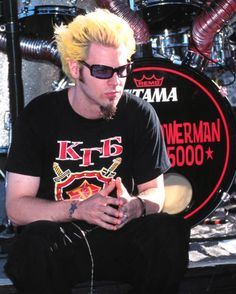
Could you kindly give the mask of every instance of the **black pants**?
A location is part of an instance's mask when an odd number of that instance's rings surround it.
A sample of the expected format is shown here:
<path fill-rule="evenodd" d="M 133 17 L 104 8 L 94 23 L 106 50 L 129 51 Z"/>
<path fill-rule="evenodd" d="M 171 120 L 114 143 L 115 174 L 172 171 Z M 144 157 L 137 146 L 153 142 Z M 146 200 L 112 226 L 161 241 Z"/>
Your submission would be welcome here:
<path fill-rule="evenodd" d="M 178 293 L 178 286 L 186 270 L 188 263 L 189 234 L 190 230 L 182 218 L 165 214 L 153 214 L 130 222 L 123 228 L 117 231 L 108 231 L 98 227 L 87 230 L 85 222 L 61 223 L 55 223 L 47 221 L 39 221 L 27 225 L 17 237 L 10 253 L 4 270 L 21 294 L 69 294 L 73 285 L 82 282 L 96 280 L 107 280 L 128 282 L 133 286 L 135 294 L 169 293 L 173 294 Z M 81 228 L 85 233 L 85 237 L 81 232 Z"/>

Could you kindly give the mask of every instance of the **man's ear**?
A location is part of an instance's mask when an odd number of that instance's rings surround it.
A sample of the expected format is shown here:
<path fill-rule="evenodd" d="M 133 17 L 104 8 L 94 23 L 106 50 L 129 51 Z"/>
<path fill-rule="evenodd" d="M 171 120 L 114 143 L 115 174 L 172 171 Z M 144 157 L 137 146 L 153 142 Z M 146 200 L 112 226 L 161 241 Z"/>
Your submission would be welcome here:
<path fill-rule="evenodd" d="M 76 61 L 70 60 L 68 63 L 69 68 L 70 72 L 71 75 L 73 79 L 79 79 L 80 73 L 79 67 L 79 63 Z"/>

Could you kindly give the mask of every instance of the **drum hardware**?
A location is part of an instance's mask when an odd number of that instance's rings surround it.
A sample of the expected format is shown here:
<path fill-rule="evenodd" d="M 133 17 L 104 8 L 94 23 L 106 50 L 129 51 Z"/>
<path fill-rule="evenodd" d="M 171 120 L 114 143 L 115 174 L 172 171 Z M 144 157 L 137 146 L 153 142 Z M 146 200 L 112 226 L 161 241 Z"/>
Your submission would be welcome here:
<path fill-rule="evenodd" d="M 232 204 L 236 204 L 236 192 L 234 191 L 235 189 L 234 190 L 235 186 L 235 182 L 232 187 L 233 187 L 233 192 L 231 193 L 230 202 Z"/>
<path fill-rule="evenodd" d="M 0 25 L 0 32 L 5 32 L 6 30 L 6 26 L 4 25 Z"/>
<path fill-rule="evenodd" d="M 231 195 L 227 192 L 223 192 L 222 195 L 221 199 L 223 203 L 225 203 L 229 201 L 231 197 Z"/>
<path fill-rule="evenodd" d="M 234 47 L 236 44 L 236 22 L 233 22 L 232 24 L 228 26 L 228 32 L 229 42 L 232 47 Z"/>
<path fill-rule="evenodd" d="M 59 80 L 54 80 L 52 83 L 52 87 L 53 91 L 59 91 L 64 89 L 70 86 L 72 86 L 72 84 L 67 76 L 65 76 Z"/>
<path fill-rule="evenodd" d="M 220 32 L 224 26 L 227 21 L 233 16 L 236 8 L 236 0 L 223 1 L 225 0 L 218 0 L 212 2 L 195 20 L 191 32 L 191 41 L 189 49 L 197 54 L 201 54 L 206 60 L 211 62 L 215 65 L 215 56 L 212 57 L 212 48 L 214 44 L 214 37 L 216 32 Z M 221 58 L 221 54 L 225 55 L 224 54 L 224 50 L 220 50 L 216 50 L 220 54 L 216 56 L 216 61 L 222 62 L 223 58 Z M 219 46 L 222 40 L 223 39 L 219 39 Z M 220 34 L 217 34 L 217 37 L 220 38 Z M 222 43 L 220 47 L 222 49 Z"/>
<path fill-rule="evenodd" d="M 136 46 L 136 50 L 134 55 L 134 59 L 143 58 L 153 56 L 153 49 L 152 40 L 149 41 L 149 42 L 142 44 L 137 44 Z"/>
<path fill-rule="evenodd" d="M 208 64 L 208 60 L 203 56 L 200 54 L 196 54 L 196 53 L 192 51 L 188 51 L 185 56 L 182 63 L 183 63 L 183 65 L 191 67 L 191 68 L 199 70 L 201 72 L 203 72 L 206 68 Z"/>
<path fill-rule="evenodd" d="M 197 69 L 202 72 L 205 70 L 210 71 L 221 68 L 223 70 L 227 71 L 231 70 L 234 71 L 235 67 L 235 63 L 233 55 L 232 45 L 230 43 L 228 36 L 228 30 L 229 29 L 225 28 L 220 32 L 215 35 L 213 45 L 211 51 L 211 58 L 209 58 L 200 52 L 196 53 L 195 51 L 189 50 L 190 36 L 190 28 L 188 27 L 176 29 L 175 31 L 166 29 L 164 31 L 154 35 L 151 35 L 150 42 L 151 42 L 152 52 L 148 57 L 161 57 L 166 58 L 176 64 L 183 64 L 192 68 Z"/>
<path fill-rule="evenodd" d="M 230 63 L 229 61 L 232 59 L 232 54 L 230 46 L 230 42 L 228 36 L 228 31 L 227 27 L 215 35 L 212 48 L 211 51 L 211 58 L 207 60 L 209 60 L 208 69 L 221 66 L 226 68 L 229 67 Z M 229 68 L 227 69 L 232 69 L 230 68 Z"/>
<path fill-rule="evenodd" d="M 21 35 L 28 36 L 31 38 L 36 38 L 50 40 L 52 39 L 54 32 L 54 25 L 66 24 L 70 22 L 76 15 L 85 13 L 85 9 L 79 9 L 73 6 L 71 7 L 65 6 L 59 5 L 61 6 L 56 6 L 48 5 L 44 6 L 38 5 L 40 6 L 23 8 L 18 14 L 19 22 L 19 28 Z"/>
<path fill-rule="evenodd" d="M 232 204 L 224 206 L 224 210 L 228 213 L 236 213 L 236 204 Z"/>
<path fill-rule="evenodd" d="M 40 7 L 48 7 L 46 6 L 60 10 L 60 8 L 64 7 L 71 8 L 75 8 L 76 10 L 78 0 L 59 0 L 61 1 L 55 0 L 46 0 L 48 1 L 40 0 L 19 0 L 18 3 L 18 14 L 23 17 L 25 12 L 27 15 L 24 16 L 29 16 L 28 12 L 29 14 L 34 13 L 35 9 L 35 8 Z"/>
<path fill-rule="evenodd" d="M 128 3 L 129 1 L 129 7 L 132 8 L 130 9 L 134 11 L 136 6 L 135 5 L 135 0 L 129 0 Z"/>
<path fill-rule="evenodd" d="M 0 170 L 0 175 L 5 181 L 5 175 L 1 169 Z"/>
<path fill-rule="evenodd" d="M 41 2 L 43 1 L 27 0 L 21 0 L 17 2 L 22 2 L 23 6 L 29 6 L 30 4 L 35 5 L 38 3 L 36 2 Z M 62 0 L 60 1 L 59 2 L 60 2 L 64 2 L 71 5 L 77 5 L 75 4 L 79 1 L 77 0 L 65 0 L 67 1 Z M 50 0 L 46 2 L 48 3 L 50 2 L 51 4 L 49 5 L 57 4 L 58 2 L 59 1 L 51 0 Z"/>
<path fill-rule="evenodd" d="M 73 6 L 75 6 L 78 0 L 69 0 L 69 3 Z"/>
<path fill-rule="evenodd" d="M 194 19 L 202 10 L 206 6 L 205 1 L 184 0 L 176 1 L 172 0 L 166 1 L 162 0 L 158 1 L 151 1 L 145 0 L 143 1 L 136 1 L 136 9 L 142 16 L 148 25 L 150 30 L 150 34 L 155 34 L 165 29 L 170 29 L 174 30 L 177 28 L 188 26 L 191 26 Z"/>
<path fill-rule="evenodd" d="M 20 12 L 18 15 L 19 19 L 36 15 L 46 15 L 52 13 L 56 15 L 57 14 L 65 15 L 70 16 L 76 16 L 78 8 L 73 6 L 72 7 L 64 6 L 61 5 L 56 7 L 48 5 L 44 5 L 46 6 L 39 6 L 31 8 L 29 7 L 24 7 Z"/>
<path fill-rule="evenodd" d="M 28 7 L 24 7 L 21 11 L 20 16 L 21 14 L 21 18 L 23 16 L 27 16 L 29 11 Z M 28 4 L 27 3 L 27 5 L 28 5 Z"/>
<path fill-rule="evenodd" d="M 161 57 L 166 58 L 176 64 L 182 64 L 191 67 L 200 71 L 212 71 L 216 70 L 221 69 L 225 71 L 235 71 L 235 59 L 233 55 L 232 44 L 231 46 L 226 32 L 224 30 L 219 33 L 217 33 L 214 39 L 211 56 L 211 58 L 207 57 L 201 52 L 195 53 L 197 52 L 189 50 L 190 36 L 190 32 L 188 27 L 184 28 L 181 28 L 175 31 L 169 30 L 165 30 L 155 35 L 152 35 L 151 38 L 152 54 L 149 56 L 157 57 Z M 198 51 L 197 47 L 196 51 Z"/>
<path fill-rule="evenodd" d="M 166 29 L 165 29 L 163 33 L 156 34 L 151 37 L 153 54 L 154 57 L 159 57 L 159 55 L 172 61 L 173 63 L 180 64 L 182 63 L 182 60 L 188 49 L 189 39 L 189 28 L 182 28 L 180 29 L 175 30 L 177 31 L 173 31 Z"/>
<path fill-rule="evenodd" d="M 23 0 L 22 3 L 27 6 L 31 3 L 31 0 Z"/>
<path fill-rule="evenodd" d="M 203 220 L 202 225 L 217 225 L 226 224 L 228 221 L 226 217 L 211 217 L 213 218 L 208 218 L 204 219 L 204 222 Z"/>

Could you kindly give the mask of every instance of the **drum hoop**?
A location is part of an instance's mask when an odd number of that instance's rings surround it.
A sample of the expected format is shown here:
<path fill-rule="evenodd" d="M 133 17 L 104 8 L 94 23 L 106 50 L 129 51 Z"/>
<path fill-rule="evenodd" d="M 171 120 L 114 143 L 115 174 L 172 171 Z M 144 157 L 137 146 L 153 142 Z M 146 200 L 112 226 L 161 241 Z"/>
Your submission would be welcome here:
<path fill-rule="evenodd" d="M 150 5 L 146 0 L 145 0 L 143 4 L 143 6 L 147 7 L 151 6 L 149 7 L 160 5 L 160 6 L 169 5 L 181 5 L 185 4 L 184 5 L 200 7 L 204 4 L 204 2 L 199 0 L 192 0 L 191 4 L 188 0 L 176 1 L 171 0 L 167 1 L 169 0 L 161 1 L 162 2 L 158 1 L 151 1 Z M 159 3 L 155 3 L 157 2 L 161 2 Z M 189 2 L 186 2 L 187 1 Z"/>
<path fill-rule="evenodd" d="M 54 6 L 56 5 L 39 5 L 37 6 L 33 6 L 26 9 L 28 10 L 22 12 L 18 14 L 18 17 L 21 18 L 27 17 L 35 15 L 49 15 L 53 14 L 55 15 L 60 14 L 64 15 L 75 16 L 76 15 L 77 7 L 75 6 L 70 6 L 60 5 Z"/>

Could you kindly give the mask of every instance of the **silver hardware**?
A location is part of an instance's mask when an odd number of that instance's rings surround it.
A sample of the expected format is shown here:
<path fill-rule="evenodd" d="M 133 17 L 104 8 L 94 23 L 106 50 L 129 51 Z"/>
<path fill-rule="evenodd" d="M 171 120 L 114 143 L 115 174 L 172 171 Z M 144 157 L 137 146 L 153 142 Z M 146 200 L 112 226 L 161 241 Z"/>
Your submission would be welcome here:
<path fill-rule="evenodd" d="M 223 192 L 222 195 L 221 199 L 224 203 L 225 202 L 229 201 L 230 197 L 231 197 L 229 193 L 225 192 Z"/>

